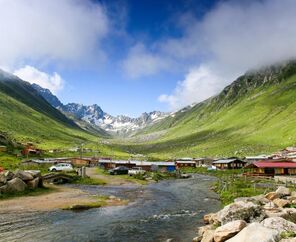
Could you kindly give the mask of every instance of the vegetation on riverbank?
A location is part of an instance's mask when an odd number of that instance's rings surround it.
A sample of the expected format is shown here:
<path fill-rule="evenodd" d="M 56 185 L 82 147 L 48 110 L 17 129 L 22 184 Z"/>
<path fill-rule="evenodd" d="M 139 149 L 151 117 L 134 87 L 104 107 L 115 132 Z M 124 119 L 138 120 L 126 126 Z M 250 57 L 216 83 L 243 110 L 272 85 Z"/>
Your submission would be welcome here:
<path fill-rule="evenodd" d="M 235 198 L 242 197 L 249 197 L 267 193 L 268 192 L 275 190 L 277 185 L 273 179 L 267 178 L 249 177 L 241 175 L 244 171 L 243 169 L 231 170 L 224 170 L 208 171 L 207 168 L 199 167 L 201 168 L 186 168 L 182 169 L 183 172 L 190 173 L 196 173 L 208 175 L 217 177 L 217 181 L 213 184 L 212 188 L 215 192 L 219 194 L 222 204 L 225 205 L 229 204 L 233 202 Z M 291 187 L 292 190 L 295 189 L 292 185 Z"/>

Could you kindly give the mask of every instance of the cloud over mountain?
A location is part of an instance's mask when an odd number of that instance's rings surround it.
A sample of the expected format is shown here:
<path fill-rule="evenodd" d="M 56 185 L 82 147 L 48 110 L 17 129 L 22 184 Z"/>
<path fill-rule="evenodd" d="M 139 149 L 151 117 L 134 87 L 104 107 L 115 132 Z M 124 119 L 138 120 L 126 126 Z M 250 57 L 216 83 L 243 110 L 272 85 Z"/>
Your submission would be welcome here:
<path fill-rule="evenodd" d="M 55 61 L 72 62 L 84 60 L 85 61 L 94 55 L 97 57 L 103 53 L 98 43 L 105 37 L 108 32 L 108 19 L 103 7 L 98 3 L 88 0 L 81 1 L 73 0 L 62 0 L 58 1 L 46 0 L 29 0 L 25 1 L 21 0 L 0 0 L 0 31 L 1 35 L 0 50 L 0 65 L 5 66 L 20 66 L 29 61 L 41 63 L 47 63 L 51 61 Z"/>
<path fill-rule="evenodd" d="M 173 70 L 181 66 L 185 74 L 184 80 L 179 82 L 175 90 L 170 94 L 164 94 L 158 99 L 167 102 L 172 109 L 176 109 L 189 104 L 200 101 L 216 93 L 224 86 L 232 81 L 233 79 L 247 70 L 271 64 L 296 57 L 296 28 L 294 28 L 296 21 L 296 1 L 292 0 L 284 0 L 280 1 L 276 0 L 257 1 L 221 1 L 200 20 L 187 13 L 178 20 L 178 24 L 183 27 L 183 32 L 182 37 L 161 39 L 151 44 L 157 50 L 154 50 L 154 59 L 157 59 L 157 63 L 167 67 L 165 71 L 169 70 Z M 134 62 L 134 70 L 141 69 L 141 63 Z M 134 54 L 132 58 L 128 55 L 128 59 L 138 59 Z M 163 71 L 163 67 L 153 70 Z"/>

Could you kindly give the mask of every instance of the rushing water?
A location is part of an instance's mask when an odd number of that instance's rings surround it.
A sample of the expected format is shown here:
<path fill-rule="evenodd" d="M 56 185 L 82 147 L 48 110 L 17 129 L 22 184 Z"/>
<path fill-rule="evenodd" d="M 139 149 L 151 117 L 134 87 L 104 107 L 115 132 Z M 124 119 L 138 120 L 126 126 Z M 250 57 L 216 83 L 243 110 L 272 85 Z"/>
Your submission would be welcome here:
<path fill-rule="evenodd" d="M 132 201 L 128 206 L 110 207 L 94 209 L 81 212 L 63 211 L 28 213 L 15 213 L 0 215 L 0 241 L 99 241 L 106 242 L 161 241 L 165 241 L 168 239 L 175 239 L 172 241 L 191 241 L 196 233 L 196 229 L 202 222 L 202 216 L 206 213 L 218 210 L 220 205 L 215 193 L 209 191 L 209 187 L 214 178 L 195 174 L 192 178 L 184 180 L 168 180 L 146 186 L 120 186 L 116 187 L 100 186 L 83 186 L 83 189 L 93 194 L 99 194 L 114 195 Z"/>

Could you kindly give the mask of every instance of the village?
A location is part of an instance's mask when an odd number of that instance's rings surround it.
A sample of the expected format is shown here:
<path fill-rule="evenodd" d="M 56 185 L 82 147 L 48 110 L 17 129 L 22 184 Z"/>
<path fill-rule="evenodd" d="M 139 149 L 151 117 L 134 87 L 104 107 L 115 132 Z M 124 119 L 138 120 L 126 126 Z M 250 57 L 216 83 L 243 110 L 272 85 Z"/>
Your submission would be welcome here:
<path fill-rule="evenodd" d="M 133 159 L 131 158 L 127 160 L 113 159 L 109 157 L 84 157 L 81 151 L 80 156 L 76 157 L 46 158 L 23 159 L 22 164 L 27 165 L 39 165 L 48 164 L 69 163 L 76 167 L 80 167 L 84 166 L 89 167 L 93 167 L 97 166 L 106 170 L 113 169 L 117 167 L 125 167 L 129 169 L 136 167 L 140 168 L 146 171 L 174 172 L 183 168 L 192 168 L 203 167 L 209 170 L 222 170 L 243 169 L 246 176 L 266 176 L 270 177 L 279 176 L 296 176 L 296 147 L 287 147 L 287 148 L 269 155 L 248 156 L 241 158 L 236 157 L 220 158 L 177 158 L 172 160 L 162 161 L 148 161 L 143 158 L 141 159 Z M 31 144 L 21 152 L 27 158 L 28 154 L 35 157 L 41 154 L 41 150 L 35 149 L 33 145 Z M 0 152 L 6 152 L 5 146 L 0 146 Z M 80 152 L 77 148 L 75 151 Z"/>

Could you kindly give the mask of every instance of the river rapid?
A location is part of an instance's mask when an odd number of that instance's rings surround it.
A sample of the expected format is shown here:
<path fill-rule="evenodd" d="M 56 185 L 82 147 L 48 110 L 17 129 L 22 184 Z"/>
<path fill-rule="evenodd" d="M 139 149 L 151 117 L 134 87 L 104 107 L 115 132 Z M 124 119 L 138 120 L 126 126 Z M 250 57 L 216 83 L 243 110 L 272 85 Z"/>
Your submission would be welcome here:
<path fill-rule="evenodd" d="M 113 195 L 124 199 L 128 199 L 132 202 L 125 206 L 99 208 L 80 212 L 66 211 L 60 210 L 49 212 L 30 212 L 2 214 L 0 218 L 0 241 L 85 241 L 116 242 L 132 242 L 165 241 L 169 239 L 173 239 L 172 241 L 184 242 L 191 241 L 196 235 L 196 228 L 202 224 L 202 218 L 204 214 L 219 210 L 221 205 L 216 194 L 208 189 L 216 178 L 195 174 L 191 179 L 167 180 L 145 186 L 130 185 L 120 186 L 88 186 L 74 185 L 94 195 L 98 194 L 103 195 Z"/>

